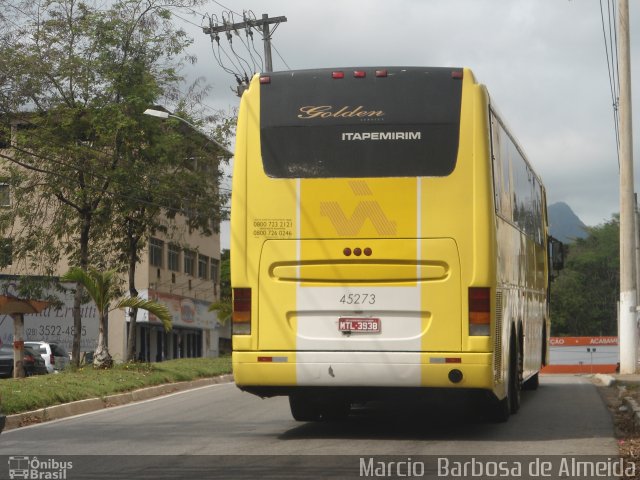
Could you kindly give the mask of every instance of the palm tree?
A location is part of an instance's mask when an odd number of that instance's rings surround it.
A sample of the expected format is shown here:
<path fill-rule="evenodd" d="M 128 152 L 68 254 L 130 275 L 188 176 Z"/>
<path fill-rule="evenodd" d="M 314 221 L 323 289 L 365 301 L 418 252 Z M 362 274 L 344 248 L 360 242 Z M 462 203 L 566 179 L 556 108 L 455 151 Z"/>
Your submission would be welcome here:
<path fill-rule="evenodd" d="M 218 319 L 219 323 L 224 324 L 231 318 L 232 314 L 232 303 L 230 298 L 225 298 L 211 304 L 208 308 L 209 312 L 215 311 L 218 315 Z"/>
<path fill-rule="evenodd" d="M 78 267 L 72 267 L 60 280 L 64 282 L 74 282 L 83 286 L 96 305 L 99 316 L 99 330 L 97 346 L 94 356 L 93 365 L 97 368 L 110 368 L 113 364 L 113 360 L 108 350 L 106 334 L 109 311 L 119 308 L 136 308 L 148 311 L 159 319 L 167 332 L 172 329 L 171 315 L 166 305 L 138 297 L 127 297 L 118 301 L 112 309 L 110 304 L 119 297 L 116 281 L 116 270 L 110 270 L 102 272 L 92 268 L 86 271 Z"/>

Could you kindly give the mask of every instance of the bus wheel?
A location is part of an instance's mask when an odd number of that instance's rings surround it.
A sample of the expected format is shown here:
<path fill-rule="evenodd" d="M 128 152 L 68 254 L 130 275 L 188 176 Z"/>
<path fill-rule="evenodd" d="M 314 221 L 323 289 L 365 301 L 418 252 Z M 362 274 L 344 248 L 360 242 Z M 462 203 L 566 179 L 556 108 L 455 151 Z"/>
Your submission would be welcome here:
<path fill-rule="evenodd" d="M 494 397 L 493 399 L 492 397 L 491 414 L 490 420 L 497 423 L 503 423 L 508 421 L 511 412 L 510 407 L 509 397 L 508 394 L 504 399 L 498 400 Z"/>
<path fill-rule="evenodd" d="M 526 381 L 523 385 L 523 389 L 528 391 L 537 389 L 539 385 L 539 373 L 536 373 Z"/>
<path fill-rule="evenodd" d="M 321 410 L 321 414 L 322 420 L 332 422 L 341 421 L 348 417 L 351 408 L 351 404 L 348 400 L 336 399 L 327 402 L 322 406 Z"/>
<path fill-rule="evenodd" d="M 518 413 L 521 403 L 521 394 L 523 374 L 523 359 L 520 344 L 515 335 L 512 336 L 509 361 L 509 376 L 508 395 L 510 406 L 510 410 L 512 414 Z"/>
<path fill-rule="evenodd" d="M 536 373 L 525 382 L 524 381 L 523 388 L 525 390 L 536 390 L 539 386 L 539 372 Z M 542 346 L 540 368 L 545 366 L 547 340 L 546 339 L 546 329 L 543 329 L 542 338 Z"/>
<path fill-rule="evenodd" d="M 521 370 L 522 360 L 519 351 L 519 345 L 514 334 L 511 337 L 509 352 L 509 360 L 507 365 L 506 386 L 506 394 L 504 398 L 500 399 L 493 399 L 493 404 L 491 414 L 491 419 L 496 422 L 506 422 L 509 418 L 510 414 L 515 413 L 519 410 L 520 404 L 520 391 L 522 375 Z"/>
<path fill-rule="evenodd" d="M 290 395 L 289 398 L 290 409 L 293 417 L 296 421 L 319 421 L 321 418 L 321 411 L 318 404 L 308 397 L 300 395 Z"/>

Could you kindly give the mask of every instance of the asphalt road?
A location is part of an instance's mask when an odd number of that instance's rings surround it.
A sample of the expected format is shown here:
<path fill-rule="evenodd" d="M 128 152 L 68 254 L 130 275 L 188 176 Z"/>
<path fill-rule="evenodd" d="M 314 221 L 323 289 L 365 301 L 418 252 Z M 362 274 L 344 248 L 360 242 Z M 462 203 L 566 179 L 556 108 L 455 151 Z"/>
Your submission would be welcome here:
<path fill-rule="evenodd" d="M 78 462 L 93 458 L 93 472 L 105 474 L 94 478 L 123 478 L 127 461 L 132 460 L 141 475 L 149 473 L 160 464 L 157 456 L 196 455 L 241 455 L 290 456 L 297 459 L 301 455 L 417 456 L 492 455 L 617 455 L 617 447 L 609 414 L 596 389 L 587 378 L 574 376 L 542 376 L 540 388 L 534 392 L 523 392 L 522 409 L 505 424 L 493 424 L 463 403 L 447 401 L 429 405 L 379 404 L 358 410 L 342 423 L 300 423 L 292 420 L 286 398 L 262 399 L 240 391 L 232 384 L 220 384 L 71 418 L 4 432 L 0 436 L 0 456 L 24 456 L 44 458 L 69 456 L 150 455 L 146 470 L 129 457 L 116 460 L 100 457 L 73 458 Z M 212 457 L 201 457 L 210 470 Z M 0 479 L 6 469 L 0 463 Z M 148 478 L 144 476 L 137 477 L 128 473 L 127 478 Z M 241 460 L 245 467 L 252 462 Z"/>

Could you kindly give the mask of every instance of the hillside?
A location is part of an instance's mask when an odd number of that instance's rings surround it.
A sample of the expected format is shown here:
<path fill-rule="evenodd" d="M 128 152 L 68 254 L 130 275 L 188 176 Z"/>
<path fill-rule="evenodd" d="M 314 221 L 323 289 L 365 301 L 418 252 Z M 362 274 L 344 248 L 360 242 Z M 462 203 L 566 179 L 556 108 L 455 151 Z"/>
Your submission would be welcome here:
<path fill-rule="evenodd" d="M 559 202 L 548 206 L 549 223 L 551 235 L 564 243 L 569 243 L 578 238 L 585 238 L 587 235 L 586 226 L 567 204 L 563 202 Z"/>

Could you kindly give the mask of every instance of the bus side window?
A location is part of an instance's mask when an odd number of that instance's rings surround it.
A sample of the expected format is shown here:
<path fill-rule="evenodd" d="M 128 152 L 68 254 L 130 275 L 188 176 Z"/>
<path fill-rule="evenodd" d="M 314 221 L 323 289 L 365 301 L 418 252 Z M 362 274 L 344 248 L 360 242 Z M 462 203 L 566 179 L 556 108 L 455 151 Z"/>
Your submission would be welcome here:
<path fill-rule="evenodd" d="M 504 219 L 511 222 L 513 219 L 511 192 L 511 177 L 508 144 L 508 137 L 503 130 L 501 125 L 492 112 L 491 122 L 493 166 L 495 197 L 495 208 L 497 213 Z"/>

